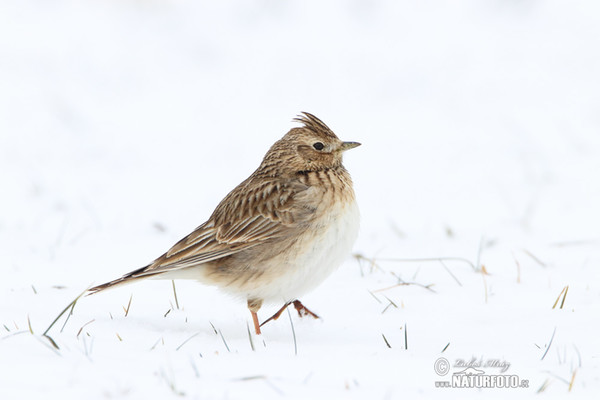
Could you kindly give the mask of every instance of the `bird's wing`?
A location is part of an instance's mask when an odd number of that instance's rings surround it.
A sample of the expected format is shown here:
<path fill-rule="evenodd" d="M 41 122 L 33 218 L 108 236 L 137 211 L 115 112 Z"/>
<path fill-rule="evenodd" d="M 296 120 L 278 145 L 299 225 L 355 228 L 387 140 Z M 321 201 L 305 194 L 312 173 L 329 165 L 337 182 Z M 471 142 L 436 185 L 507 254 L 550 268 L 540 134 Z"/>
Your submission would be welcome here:
<path fill-rule="evenodd" d="M 265 242 L 277 240 L 306 225 L 314 213 L 322 197 L 322 193 L 316 188 L 307 186 L 297 180 L 256 182 L 249 179 L 238 186 L 219 204 L 210 219 L 176 244 L 167 252 L 141 271 L 136 276 L 150 275 L 197 265 L 232 255 Z"/>

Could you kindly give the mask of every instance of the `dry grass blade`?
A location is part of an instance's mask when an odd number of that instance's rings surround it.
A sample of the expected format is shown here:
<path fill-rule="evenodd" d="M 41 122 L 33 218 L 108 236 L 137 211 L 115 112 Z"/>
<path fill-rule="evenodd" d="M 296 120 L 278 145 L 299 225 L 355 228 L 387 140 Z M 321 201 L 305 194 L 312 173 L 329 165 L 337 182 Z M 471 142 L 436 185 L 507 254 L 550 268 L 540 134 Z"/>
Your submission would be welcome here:
<path fill-rule="evenodd" d="M 577 370 L 576 368 L 573 372 L 571 379 L 569 383 L 568 391 L 571 392 L 577 372 Z"/>
<path fill-rule="evenodd" d="M 82 326 L 79 330 L 76 336 L 76 338 L 79 338 L 80 335 L 85 326 L 86 326 L 94 322 L 96 320 L 94 319 L 93 319 L 89 321 Z"/>
<path fill-rule="evenodd" d="M 132 301 L 132 297 L 133 295 L 131 294 L 129 299 L 128 304 L 126 308 L 124 307 L 123 307 L 125 314 L 124 316 L 127 317 L 129 312 Z"/>
<path fill-rule="evenodd" d="M 559 308 L 562 309 L 564 305 L 568 291 L 569 287 L 568 285 L 564 287 L 559 294 L 552 308 L 553 309 L 555 309 L 561 297 L 562 296 L 563 296 L 562 301 Z"/>
<path fill-rule="evenodd" d="M 31 323 L 29 315 L 27 315 L 27 319 L 29 332 L 33 335 L 34 334 Z"/>
<path fill-rule="evenodd" d="M 431 286 L 433 286 L 433 284 L 425 285 L 415 282 L 407 282 L 394 273 L 391 274 L 398 280 L 398 283 L 394 285 L 373 291 L 372 293 L 376 293 L 392 289 L 397 287 L 404 286 L 408 286 L 413 285 L 421 287 L 430 291 L 436 294 L 435 290 L 431 289 Z"/>
<path fill-rule="evenodd" d="M 548 388 L 550 384 L 550 380 L 548 379 L 546 379 L 537 391 L 537 393 L 541 393 L 545 391 Z"/>
<path fill-rule="evenodd" d="M 367 292 L 377 301 L 377 302 L 381 304 L 382 303 L 380 299 L 376 297 L 374 293 L 370 291 Z"/>
<path fill-rule="evenodd" d="M 250 344 L 252 351 L 256 351 L 255 350 L 254 342 L 253 341 L 251 332 L 249 327 L 249 323 L 247 321 L 247 332 Z"/>
<path fill-rule="evenodd" d="M 119 334 L 117 332 L 116 335 L 120 342 L 121 341 L 122 343 L 123 340 Z"/>
<path fill-rule="evenodd" d="M 475 271 L 477 269 L 474 263 L 466 258 L 458 257 L 427 257 L 423 258 L 379 258 L 375 261 L 392 262 L 410 263 L 419 262 L 432 262 L 453 261 L 457 261 L 469 264 Z"/>
<path fill-rule="evenodd" d="M 382 336 L 385 343 L 388 348 L 392 348 L 384 334 L 382 332 Z"/>
<path fill-rule="evenodd" d="M 178 310 L 180 309 L 178 299 L 175 283 L 174 279 L 173 281 L 172 279 L 172 285 L 176 307 Z"/>
<path fill-rule="evenodd" d="M 480 240 L 480 243 L 478 249 L 476 265 L 475 270 L 481 266 L 481 257 L 484 245 L 484 237 L 482 236 Z"/>
<path fill-rule="evenodd" d="M 450 341 L 443 349 L 441 352 L 442 353 L 444 353 L 450 345 Z"/>
<path fill-rule="evenodd" d="M 542 261 L 528 250 L 527 249 L 523 249 L 521 250 L 538 264 L 543 267 L 547 267 L 547 264 Z"/>
<path fill-rule="evenodd" d="M 220 329 L 219 328 L 218 333 L 220 336 L 228 352 L 231 352 L 229 347 Z"/>
<path fill-rule="evenodd" d="M 294 355 L 297 355 L 297 343 L 295 331 L 289 308 L 286 308 L 287 313 L 290 321 L 293 338 L 294 346 Z"/>
<path fill-rule="evenodd" d="M 517 283 L 521 283 L 521 267 L 519 262 L 514 253 L 513 251 L 512 255 L 517 267 Z"/>
<path fill-rule="evenodd" d="M 164 338 L 162 337 L 158 339 L 151 348 L 150 350 L 154 350 L 158 344 L 162 341 L 163 346 L 164 344 Z"/>
<path fill-rule="evenodd" d="M 243 377 L 235 379 L 235 380 L 240 381 L 247 381 L 256 380 L 267 379 L 267 376 L 263 375 L 254 375 L 256 376 L 251 376 Z"/>
<path fill-rule="evenodd" d="M 481 271 L 480 270 L 483 281 L 484 289 L 484 296 L 485 302 L 487 305 L 488 301 L 488 289 L 486 280 L 485 276 L 487 275 L 487 272 L 484 266 L 482 266 Z"/>
<path fill-rule="evenodd" d="M 36 294 L 37 296 L 37 291 L 33 284 L 32 283 L 31 287 L 35 295 Z"/>
<path fill-rule="evenodd" d="M 42 337 L 46 338 L 56 350 L 60 350 L 59 346 L 56 343 L 50 336 L 46 335 L 42 335 Z"/>
<path fill-rule="evenodd" d="M 444 262 L 445 261 L 441 260 L 440 261 L 441 264 L 444 268 L 456 282 L 458 285 L 462 287 L 463 286 L 462 284 L 457 278 L 451 271 Z"/>
<path fill-rule="evenodd" d="M 193 338 L 197 336 L 201 332 L 197 332 L 187 339 L 180 345 L 176 348 L 176 351 L 180 350 L 183 346 Z"/>
<path fill-rule="evenodd" d="M 553 333 L 550 340 L 548 345 L 546 349 L 546 350 L 541 358 L 541 360 L 545 360 L 544 359 L 548 352 L 550 348 L 554 338 L 556 331 L 556 326 L 553 331 Z"/>
<path fill-rule="evenodd" d="M 46 336 L 47 334 L 54 325 L 69 309 L 74 307 L 76 303 L 79 299 L 81 297 L 87 292 L 87 289 L 84 291 L 79 295 L 61 311 L 61 312 L 48 327 L 44 332 L 44 333 L 41 335 Z"/>
<path fill-rule="evenodd" d="M 381 270 L 381 269 L 377 263 L 375 258 L 370 258 L 366 257 L 361 254 L 357 253 L 356 253 L 352 256 L 358 261 L 360 268 L 361 266 L 361 276 L 364 276 L 362 269 L 362 262 L 365 261 L 369 263 L 369 266 L 371 270 L 372 271 L 376 269 Z"/>
<path fill-rule="evenodd" d="M 404 327 L 405 346 L 405 349 L 408 350 L 408 346 L 407 333 L 407 324 L 405 324 Z"/>

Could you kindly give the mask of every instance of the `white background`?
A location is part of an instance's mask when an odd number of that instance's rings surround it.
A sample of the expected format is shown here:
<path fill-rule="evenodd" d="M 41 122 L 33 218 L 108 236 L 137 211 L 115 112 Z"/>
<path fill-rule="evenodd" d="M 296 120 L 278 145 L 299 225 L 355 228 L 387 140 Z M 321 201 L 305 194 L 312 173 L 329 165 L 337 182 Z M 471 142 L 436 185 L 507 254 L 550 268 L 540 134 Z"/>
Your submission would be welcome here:
<path fill-rule="evenodd" d="M 478 394 L 478 389 L 436 389 L 435 359 L 499 359 L 512 364 L 507 372 L 529 381 L 529 388 L 483 390 L 488 397 L 529 397 L 540 391 L 539 398 L 590 397 L 600 391 L 600 103 L 600 8 L 595 1 L 265 1 L 112 0 L 70 1 L 3 0 L 0 4 L 0 395 L 1 399 L 148 398 L 368 398 L 463 397 Z M 290 120 L 303 110 L 321 117 L 342 139 L 364 143 L 346 155 L 345 164 L 353 176 L 363 218 L 355 252 L 376 262 L 349 260 L 321 286 L 301 300 L 324 318 L 317 321 L 292 317 L 296 343 L 287 314 L 266 326 L 252 351 L 246 326 L 252 321 L 244 303 L 194 282 L 177 282 L 178 310 L 170 281 L 144 281 L 80 300 L 65 327 L 63 318 L 48 333 L 61 348 L 55 352 L 41 335 L 66 305 L 90 284 L 99 284 L 147 264 L 206 219 L 223 196 L 256 168 L 269 146 L 294 126 Z M 462 257 L 477 265 L 474 270 L 467 262 L 389 262 L 381 259 Z M 562 309 L 551 309 L 565 286 L 569 289 Z M 261 309 L 261 319 L 276 310 L 275 306 Z"/>

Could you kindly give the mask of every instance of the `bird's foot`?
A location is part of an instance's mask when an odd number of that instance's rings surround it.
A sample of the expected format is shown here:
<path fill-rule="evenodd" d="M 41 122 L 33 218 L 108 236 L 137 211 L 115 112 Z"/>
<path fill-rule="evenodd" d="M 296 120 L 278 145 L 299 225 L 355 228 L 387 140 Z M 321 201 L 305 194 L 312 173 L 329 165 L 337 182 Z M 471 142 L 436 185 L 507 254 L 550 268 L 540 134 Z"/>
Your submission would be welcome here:
<path fill-rule="evenodd" d="M 316 319 L 320 319 L 320 317 L 316 314 L 311 311 L 302 304 L 299 300 L 296 300 L 292 302 L 294 306 L 297 311 L 299 316 L 302 317 L 308 315 Z"/>
<path fill-rule="evenodd" d="M 294 300 L 293 302 L 289 302 L 284 304 L 276 313 L 260 324 L 260 328 L 261 327 L 271 320 L 275 320 L 279 318 L 283 312 L 289 305 L 293 304 L 295 309 L 298 313 L 299 317 L 310 316 L 316 319 L 320 318 L 319 316 L 311 311 L 307 308 L 298 300 Z"/>

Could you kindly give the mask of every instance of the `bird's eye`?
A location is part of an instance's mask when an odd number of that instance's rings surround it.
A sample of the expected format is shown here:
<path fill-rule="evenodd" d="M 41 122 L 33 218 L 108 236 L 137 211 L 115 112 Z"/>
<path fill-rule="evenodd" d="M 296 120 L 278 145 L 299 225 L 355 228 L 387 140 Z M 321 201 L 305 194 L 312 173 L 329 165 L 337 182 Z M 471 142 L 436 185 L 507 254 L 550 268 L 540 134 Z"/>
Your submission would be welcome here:
<path fill-rule="evenodd" d="M 324 148 L 324 144 L 320 142 L 317 142 L 313 144 L 313 147 L 317 150 L 322 150 Z"/>

